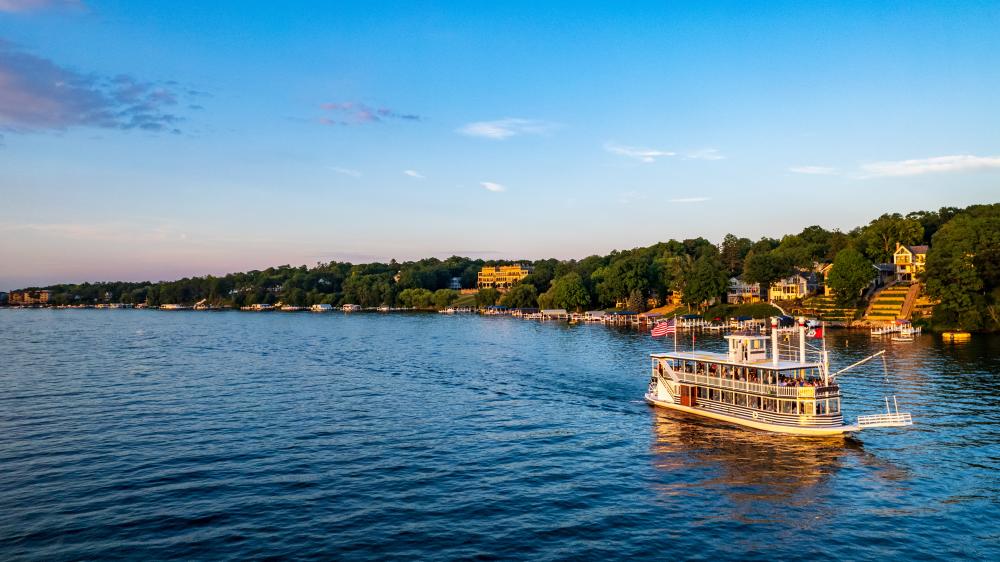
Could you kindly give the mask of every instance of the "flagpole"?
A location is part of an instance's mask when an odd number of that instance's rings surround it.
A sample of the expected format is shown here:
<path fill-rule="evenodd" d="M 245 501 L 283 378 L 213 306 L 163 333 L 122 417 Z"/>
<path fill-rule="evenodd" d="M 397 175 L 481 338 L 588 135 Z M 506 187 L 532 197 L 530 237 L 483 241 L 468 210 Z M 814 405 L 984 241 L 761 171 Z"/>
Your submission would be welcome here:
<path fill-rule="evenodd" d="M 677 350 L 677 331 L 678 327 L 677 324 L 677 320 L 676 313 L 673 320 L 673 325 L 674 331 L 673 329 L 674 341 L 674 351 L 676 354 Z"/>

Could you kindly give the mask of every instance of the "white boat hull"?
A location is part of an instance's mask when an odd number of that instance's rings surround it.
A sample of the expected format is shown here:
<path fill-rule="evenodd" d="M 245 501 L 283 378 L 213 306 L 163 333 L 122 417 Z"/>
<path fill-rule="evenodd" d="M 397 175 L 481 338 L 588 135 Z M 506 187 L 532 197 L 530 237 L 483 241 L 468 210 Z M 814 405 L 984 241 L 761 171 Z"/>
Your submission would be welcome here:
<path fill-rule="evenodd" d="M 838 436 L 861 430 L 857 425 L 845 425 L 830 427 L 818 427 L 779 425 L 760 420 L 752 420 L 716 412 L 712 412 L 699 408 L 681 405 L 672 401 L 657 399 L 647 392 L 644 399 L 650 404 L 734 424 L 764 431 L 803 436 Z"/>

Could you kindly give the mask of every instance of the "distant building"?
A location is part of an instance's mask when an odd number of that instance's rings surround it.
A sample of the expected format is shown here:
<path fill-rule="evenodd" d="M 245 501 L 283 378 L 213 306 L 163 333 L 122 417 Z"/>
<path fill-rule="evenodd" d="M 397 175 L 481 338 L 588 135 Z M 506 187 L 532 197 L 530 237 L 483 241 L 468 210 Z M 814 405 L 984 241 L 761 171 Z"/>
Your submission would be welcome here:
<path fill-rule="evenodd" d="M 48 304 L 51 296 L 51 291 L 45 290 L 37 290 L 29 291 L 14 291 L 9 294 L 9 304 L 14 305 L 35 305 Z"/>
<path fill-rule="evenodd" d="M 902 245 L 897 242 L 895 251 L 893 255 L 893 263 L 895 266 L 896 279 L 900 281 L 913 281 L 917 275 L 924 271 L 926 262 L 926 256 L 929 248 L 927 245 L 909 246 Z"/>
<path fill-rule="evenodd" d="M 819 272 L 823 277 L 824 292 L 824 296 L 834 296 L 835 292 L 830 286 L 828 280 L 830 274 L 833 268 L 833 263 L 828 263 L 820 268 Z"/>
<path fill-rule="evenodd" d="M 747 304 L 760 302 L 761 298 L 761 291 L 759 283 L 750 284 L 737 277 L 732 277 L 729 282 L 729 286 L 727 290 L 727 303 L 732 304 Z"/>
<path fill-rule="evenodd" d="M 452 277 L 449 286 L 450 289 L 455 290 L 462 290 L 461 281 L 461 277 Z"/>
<path fill-rule="evenodd" d="M 531 273 L 534 269 L 529 266 L 520 264 L 509 266 L 495 266 L 483 267 L 478 276 L 477 285 L 478 289 L 493 288 L 500 290 L 504 290 L 508 289 Z"/>
<path fill-rule="evenodd" d="M 8 300 L 8 293 L 4 292 L 0 292 L 0 305 L 4 305 L 7 304 Z"/>
<path fill-rule="evenodd" d="M 816 273 L 809 272 L 807 273 L 798 273 L 781 280 L 774 284 L 769 288 L 769 300 L 773 301 L 778 300 L 790 300 L 801 299 L 816 291 L 818 287 Z"/>

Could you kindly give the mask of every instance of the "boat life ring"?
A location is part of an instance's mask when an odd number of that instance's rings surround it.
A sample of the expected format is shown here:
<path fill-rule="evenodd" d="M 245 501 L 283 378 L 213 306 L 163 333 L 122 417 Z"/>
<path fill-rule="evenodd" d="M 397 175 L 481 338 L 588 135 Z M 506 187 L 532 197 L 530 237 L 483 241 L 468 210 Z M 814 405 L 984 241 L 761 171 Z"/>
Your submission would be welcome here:
<path fill-rule="evenodd" d="M 752 414 L 753 419 L 759 419 L 759 413 L 755 411 Z"/>

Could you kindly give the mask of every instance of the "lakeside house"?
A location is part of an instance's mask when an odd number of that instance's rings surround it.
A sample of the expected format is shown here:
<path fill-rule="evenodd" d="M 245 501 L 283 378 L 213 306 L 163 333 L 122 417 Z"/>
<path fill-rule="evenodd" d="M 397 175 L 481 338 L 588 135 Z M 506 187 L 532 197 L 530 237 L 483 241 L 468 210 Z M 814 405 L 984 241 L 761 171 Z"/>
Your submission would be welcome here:
<path fill-rule="evenodd" d="M 761 290 L 759 282 L 751 284 L 744 282 L 740 277 L 731 277 L 727 290 L 726 301 L 729 304 L 749 304 L 761 302 Z"/>
<path fill-rule="evenodd" d="M 360 305 L 354 304 L 345 304 L 341 307 L 343 312 L 353 312 L 360 311 L 362 307 Z"/>
<path fill-rule="evenodd" d="M 800 272 L 781 280 L 774 284 L 769 288 L 769 300 L 773 301 L 780 300 L 789 300 L 802 299 L 815 292 L 818 288 L 817 277 L 815 273 L 811 272 Z"/>
<path fill-rule="evenodd" d="M 897 281 L 906 282 L 914 281 L 916 276 L 924 271 L 926 264 L 926 258 L 929 248 L 927 245 L 917 245 L 911 246 L 903 245 L 897 242 L 895 251 L 893 255 L 893 263 L 895 267 L 895 274 Z"/>
<path fill-rule="evenodd" d="M 461 290 L 462 288 L 461 281 L 461 277 L 452 277 L 449 284 L 449 289 L 454 290 Z"/>
<path fill-rule="evenodd" d="M 483 267 L 478 274 L 477 285 L 477 289 L 493 288 L 503 292 L 507 290 L 533 272 L 533 267 L 521 264 L 508 266 L 491 266 Z"/>

